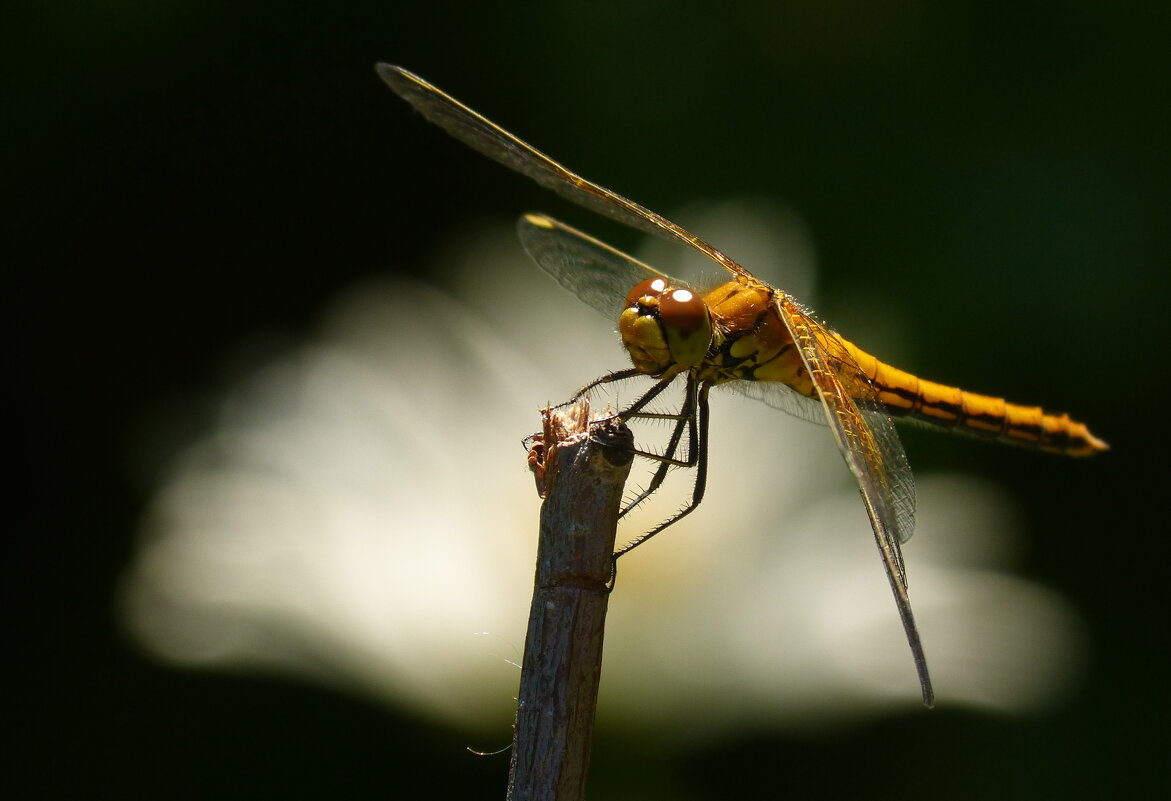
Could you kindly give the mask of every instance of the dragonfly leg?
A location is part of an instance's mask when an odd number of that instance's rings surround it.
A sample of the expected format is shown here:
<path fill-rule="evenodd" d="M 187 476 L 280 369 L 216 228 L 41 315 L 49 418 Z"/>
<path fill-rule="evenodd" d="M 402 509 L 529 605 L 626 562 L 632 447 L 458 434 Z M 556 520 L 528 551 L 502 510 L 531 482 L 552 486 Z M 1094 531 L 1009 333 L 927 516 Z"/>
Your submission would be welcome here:
<path fill-rule="evenodd" d="M 683 460 L 674 459 L 683 431 L 689 420 L 686 416 L 679 415 L 670 442 L 662 455 L 639 450 L 633 451 L 637 455 L 659 462 L 659 466 L 647 486 L 632 500 L 625 506 L 619 514 L 619 518 L 624 516 L 638 506 L 658 489 L 662 484 L 671 466 L 695 466 L 690 454 Z"/>
<path fill-rule="evenodd" d="M 617 418 L 625 420 L 635 416 L 652 417 L 674 417 L 674 415 L 663 415 L 639 414 L 640 410 L 669 387 L 679 373 L 675 373 L 658 379 L 655 384 L 626 409 L 611 415 L 609 419 Z M 605 375 L 585 385 L 572 395 L 570 399 L 554 408 L 560 408 L 574 404 L 597 387 L 603 385 L 648 375 L 635 368 L 629 368 Z"/>
<path fill-rule="evenodd" d="M 706 382 L 699 385 L 696 395 L 695 425 L 693 441 L 695 450 L 696 479 L 691 498 L 688 504 L 654 528 L 618 549 L 612 557 L 616 561 L 619 557 L 645 542 L 692 512 L 702 501 L 706 488 L 706 479 L 708 452 L 707 448 L 709 412 L 708 395 L 711 384 Z M 616 565 L 612 572 L 612 579 L 616 574 Z"/>
<path fill-rule="evenodd" d="M 551 407 L 555 411 L 574 405 L 594 389 L 600 386 L 640 376 L 645 374 L 634 368 L 630 368 L 604 375 L 577 390 L 568 400 Z M 527 436 L 522 439 L 522 445 L 528 451 L 539 432 Z M 666 387 L 656 385 L 649 390 L 651 398 L 663 391 Z M 620 416 L 625 413 L 617 413 L 593 422 L 605 422 Z M 636 403 L 634 408 L 640 407 L 651 399 L 644 395 Z"/>
<path fill-rule="evenodd" d="M 597 387 L 602 385 L 616 382 L 640 376 L 645 374 L 634 368 L 626 368 L 628 369 L 618 371 L 604 375 L 582 387 L 577 391 L 566 401 L 555 408 L 572 405 Z"/>
<path fill-rule="evenodd" d="M 677 419 L 677 415 L 645 413 L 639 411 L 670 386 L 676 376 L 672 375 L 660 379 L 628 408 L 605 417 L 594 419 L 591 423 L 596 424 L 617 420 L 623 423 L 632 418 Z M 568 401 L 562 406 L 574 403 L 596 386 L 645 375 L 634 369 L 630 369 L 609 374 L 594 381 L 582 388 Z M 634 454 L 658 460 L 663 459 L 658 455 L 632 449 Z"/>
<path fill-rule="evenodd" d="M 693 377 L 689 376 L 683 405 L 678 414 L 641 413 L 637 412 L 630 416 L 640 419 L 664 419 L 676 421 L 670 440 L 662 454 L 658 454 L 636 450 L 635 454 L 660 463 L 647 487 L 620 512 L 620 518 L 638 506 L 661 486 L 670 468 L 674 466 L 683 467 L 694 467 L 697 459 L 696 450 L 697 431 L 696 414 L 697 384 Z M 688 433 L 687 454 L 681 459 L 675 458 L 686 426 Z"/>

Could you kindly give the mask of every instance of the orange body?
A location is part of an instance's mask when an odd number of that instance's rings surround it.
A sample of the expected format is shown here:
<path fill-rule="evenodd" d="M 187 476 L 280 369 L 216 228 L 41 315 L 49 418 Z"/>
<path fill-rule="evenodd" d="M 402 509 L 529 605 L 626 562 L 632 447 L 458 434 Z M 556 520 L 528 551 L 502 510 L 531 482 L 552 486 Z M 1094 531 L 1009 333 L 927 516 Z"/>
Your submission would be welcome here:
<path fill-rule="evenodd" d="M 926 380 L 886 364 L 823 326 L 817 326 L 816 334 L 830 352 L 831 363 L 854 398 L 878 400 L 891 416 L 907 418 L 984 437 L 1071 456 L 1088 456 L 1109 447 L 1091 434 L 1085 425 L 1066 416 L 1047 413 L 1042 408 L 1019 405 Z M 705 295 L 704 300 L 714 317 L 717 334 L 701 375 L 717 383 L 738 380 L 782 382 L 803 396 L 814 397 L 814 388 L 779 311 L 780 292 L 758 282 L 729 281 Z"/>
<path fill-rule="evenodd" d="M 793 303 L 783 293 L 759 281 L 740 279 L 726 282 L 694 302 L 710 314 L 712 324 L 701 331 L 707 346 L 690 359 L 682 359 L 672 337 L 679 326 L 678 316 L 665 308 L 674 290 L 662 280 L 653 291 L 649 281 L 632 291 L 619 325 L 623 340 L 637 369 L 660 377 L 690 369 L 696 370 L 699 380 L 719 384 L 735 381 L 780 382 L 804 397 L 816 398 L 815 388 L 782 315 L 782 303 Z M 1039 407 L 1024 406 L 929 381 L 884 363 L 828 329 L 806 318 L 843 387 L 857 402 L 879 402 L 889 416 L 910 419 L 987 438 L 1070 456 L 1086 456 L 1109 448 L 1069 415 L 1049 414 Z"/>

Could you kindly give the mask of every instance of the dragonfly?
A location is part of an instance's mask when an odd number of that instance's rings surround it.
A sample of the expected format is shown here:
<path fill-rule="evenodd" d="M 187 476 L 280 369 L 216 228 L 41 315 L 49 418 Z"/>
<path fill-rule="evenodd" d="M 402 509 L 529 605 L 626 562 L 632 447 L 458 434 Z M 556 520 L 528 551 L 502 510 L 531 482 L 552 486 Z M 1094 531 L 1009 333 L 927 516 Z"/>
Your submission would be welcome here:
<path fill-rule="evenodd" d="M 615 559 L 689 514 L 700 504 L 706 487 L 709 391 L 724 385 L 791 414 L 827 426 L 858 487 L 913 658 L 925 706 L 933 706 L 934 692 L 910 600 L 902 547 L 914 529 L 915 492 L 912 474 L 893 420 L 902 419 L 1057 454 L 1082 458 L 1108 449 L 1108 445 L 1072 418 L 922 379 L 879 360 L 827 327 L 791 295 L 755 277 L 750 271 L 685 228 L 619 194 L 583 178 L 415 74 L 395 65 L 377 64 L 376 69 L 383 81 L 427 119 L 470 147 L 573 202 L 636 229 L 680 241 L 725 269 L 728 280 L 706 291 L 691 287 L 584 233 L 542 214 L 527 214 L 517 223 L 520 240 L 534 261 L 570 292 L 610 319 L 617 317 L 619 332 L 633 366 L 592 381 L 575 394 L 570 403 L 602 385 L 646 375 L 655 382 L 638 399 L 613 416 L 622 421 L 652 417 L 675 422 L 662 454 L 635 451 L 660 463 L 647 487 L 623 511 L 633 509 L 660 486 L 671 467 L 695 467 L 695 483 L 689 504 L 668 519 L 615 552 Z M 650 402 L 680 380 L 685 387 L 679 413 L 645 412 Z"/>

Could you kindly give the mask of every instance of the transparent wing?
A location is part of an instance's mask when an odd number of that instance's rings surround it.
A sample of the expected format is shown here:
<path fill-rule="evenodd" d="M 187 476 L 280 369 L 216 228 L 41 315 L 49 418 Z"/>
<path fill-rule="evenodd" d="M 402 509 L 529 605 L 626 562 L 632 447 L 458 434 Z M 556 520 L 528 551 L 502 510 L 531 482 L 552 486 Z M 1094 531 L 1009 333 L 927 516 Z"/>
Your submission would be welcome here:
<path fill-rule="evenodd" d="M 667 278 L 675 287 L 682 284 L 632 257 L 578 230 L 543 215 L 527 214 L 518 221 L 518 235 L 526 251 L 535 262 L 567 290 L 601 314 L 613 325 L 624 307 L 626 295 L 641 281 L 654 277 Z"/>
<path fill-rule="evenodd" d="M 783 383 L 738 380 L 718 385 L 718 389 L 728 389 L 744 396 L 764 403 L 769 406 L 806 421 L 823 426 L 828 426 L 823 406 L 819 400 L 802 395 Z"/>
<path fill-rule="evenodd" d="M 883 405 L 877 400 L 878 392 L 854 358 L 841 344 L 837 336 L 817 324 L 815 332 L 826 362 L 833 366 L 856 408 L 871 432 L 883 465 L 885 493 L 889 496 L 896 523 L 894 529 L 899 543 L 905 543 L 914 533 L 915 493 L 913 475 L 895 427 Z M 739 380 L 719 385 L 798 418 L 824 426 L 829 426 L 823 400 L 802 395 L 784 383 Z"/>
<path fill-rule="evenodd" d="M 586 180 L 418 76 L 398 66 L 381 63 L 375 66 L 379 76 L 393 91 L 419 111 L 424 117 L 473 149 L 578 204 L 637 229 L 681 240 L 734 273 L 750 275 L 745 269 L 685 229 L 656 213 L 612 191 Z"/>
<path fill-rule="evenodd" d="M 859 486 L 918 673 L 925 705 L 933 705 L 933 692 L 924 654 L 910 603 L 900 543 L 909 537 L 913 526 L 913 485 L 902 448 L 892 424 L 874 397 L 873 387 L 835 335 L 815 323 L 789 299 L 782 297 L 778 303 L 822 404 L 825 416 L 844 458 Z"/>
<path fill-rule="evenodd" d="M 837 335 L 803 315 L 806 324 L 813 333 L 823 363 L 831 369 L 838 383 L 852 402 L 864 425 L 864 432 L 869 435 L 859 440 L 869 453 L 878 456 L 873 462 L 875 472 L 881 480 L 879 487 L 890 506 L 896 538 L 899 544 L 909 541 L 914 532 L 916 499 L 913 475 L 899 436 L 889 413 L 879 399 L 878 389 L 843 344 Z M 796 309 L 792 299 L 785 299 L 791 310 Z"/>
<path fill-rule="evenodd" d="M 613 324 L 623 307 L 629 290 L 648 277 L 664 277 L 674 286 L 691 288 L 686 283 L 665 274 L 629 255 L 568 225 L 541 214 L 526 214 L 517 223 L 518 236 L 530 257 L 562 286 Z M 827 422 L 821 403 L 794 391 L 785 384 L 770 382 L 735 381 L 720 385 L 804 420 L 825 426 Z"/>

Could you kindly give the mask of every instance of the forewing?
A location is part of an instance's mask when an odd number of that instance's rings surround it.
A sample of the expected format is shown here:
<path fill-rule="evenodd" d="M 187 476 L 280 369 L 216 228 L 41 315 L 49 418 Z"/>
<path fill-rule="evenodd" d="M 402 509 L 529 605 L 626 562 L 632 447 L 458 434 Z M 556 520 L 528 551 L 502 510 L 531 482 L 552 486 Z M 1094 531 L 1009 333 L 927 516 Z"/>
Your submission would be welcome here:
<path fill-rule="evenodd" d="M 529 214 L 518 220 L 518 234 L 523 246 L 533 260 L 565 288 L 605 317 L 613 325 L 623 308 L 627 294 L 641 281 L 654 277 L 666 278 L 674 287 L 682 284 L 632 257 L 578 230 L 543 215 Z"/>
<path fill-rule="evenodd" d="M 906 461 L 892 424 L 873 395 L 873 387 L 846 350 L 837 345 L 837 338 L 812 320 L 785 297 L 777 301 L 822 404 L 826 420 L 834 435 L 840 451 L 859 486 L 918 673 L 925 705 L 933 704 L 933 693 L 924 654 L 909 599 L 905 569 L 899 542 L 909 537 L 913 519 L 913 486 L 908 479 L 900 485 L 892 482 L 906 467 Z"/>
<path fill-rule="evenodd" d="M 748 274 L 746 270 L 690 232 L 658 214 L 612 191 L 586 180 L 418 76 L 400 67 L 381 63 L 375 66 L 378 74 L 391 89 L 415 108 L 427 119 L 478 152 L 522 174 L 571 201 L 637 229 L 681 240 L 734 273 Z"/>

